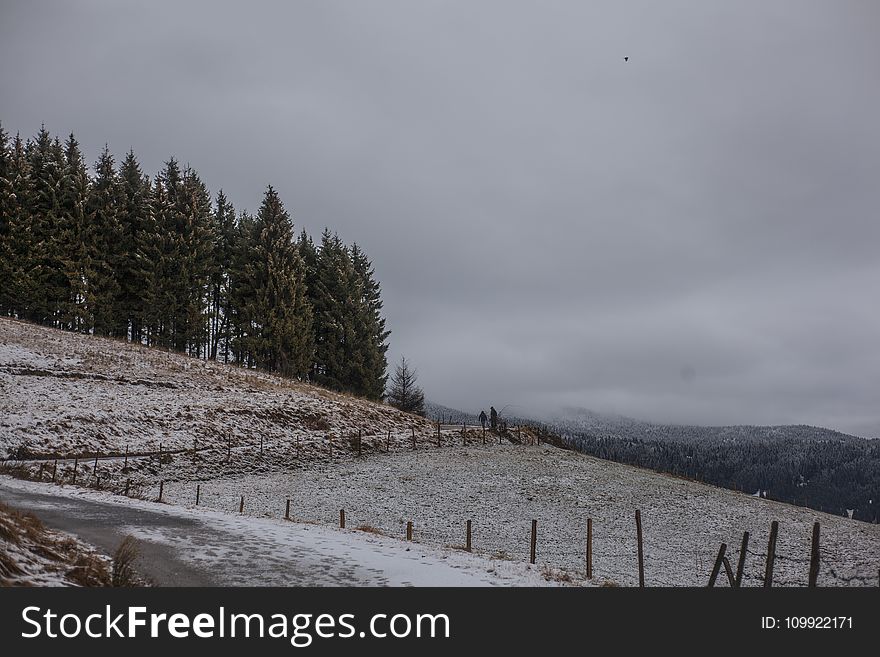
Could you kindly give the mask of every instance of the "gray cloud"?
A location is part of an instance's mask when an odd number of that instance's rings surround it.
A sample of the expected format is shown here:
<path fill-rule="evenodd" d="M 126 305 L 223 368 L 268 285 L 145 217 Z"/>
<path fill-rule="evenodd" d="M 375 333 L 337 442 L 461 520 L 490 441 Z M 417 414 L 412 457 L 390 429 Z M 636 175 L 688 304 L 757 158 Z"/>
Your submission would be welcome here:
<path fill-rule="evenodd" d="M 461 408 L 513 404 L 532 411 L 572 404 L 674 422 L 810 423 L 880 435 L 879 259 L 880 156 L 877 12 L 875 3 L 761 2 L 328 2 L 293 3 L 196 3 L 36 2 L 4 3 L 0 23 L 0 118 L 7 129 L 33 135 L 43 121 L 54 132 L 74 131 L 92 158 L 107 141 L 119 155 L 132 146 L 152 173 L 172 154 L 196 167 L 214 190 L 222 187 L 238 206 L 254 209 L 266 184 L 278 187 L 298 224 L 317 234 L 326 224 L 368 250 L 384 288 L 394 359 L 405 353 L 416 365 L 429 398 Z"/>

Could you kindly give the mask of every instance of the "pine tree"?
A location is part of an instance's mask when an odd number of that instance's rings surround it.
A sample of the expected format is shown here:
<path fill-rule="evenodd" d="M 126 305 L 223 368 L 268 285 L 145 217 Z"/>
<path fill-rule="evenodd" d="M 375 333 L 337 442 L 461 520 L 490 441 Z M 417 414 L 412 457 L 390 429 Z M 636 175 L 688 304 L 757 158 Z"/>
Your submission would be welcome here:
<path fill-rule="evenodd" d="M 234 208 L 221 190 L 218 194 L 212 218 L 213 224 L 213 256 L 211 264 L 210 283 L 210 359 L 214 360 L 218 358 L 218 350 L 222 352 L 224 362 L 228 362 L 230 351 L 231 291 L 230 287 L 234 253 L 234 242 L 236 238 L 236 218 Z"/>
<path fill-rule="evenodd" d="M 356 333 L 354 323 L 356 313 L 353 307 L 355 296 L 354 288 L 356 281 L 349 253 L 338 236 L 325 229 L 322 235 L 321 246 L 317 258 L 314 276 L 314 285 L 309 294 L 314 316 L 315 358 L 312 371 L 312 381 L 337 390 L 351 390 L 350 372 L 360 366 L 355 360 L 352 342 Z"/>
<path fill-rule="evenodd" d="M 247 367 L 253 366 L 254 362 L 250 355 L 248 338 L 254 331 L 249 308 L 253 301 L 255 293 L 256 275 L 254 258 L 256 254 L 259 235 L 256 230 L 256 219 L 244 210 L 238 218 L 235 228 L 231 251 L 231 260 L 229 278 L 229 297 L 228 308 L 230 331 L 230 348 L 235 361 Z"/>
<path fill-rule="evenodd" d="M 150 196 L 150 212 L 144 223 L 144 229 L 137 240 L 140 266 L 139 274 L 143 279 L 143 322 L 147 345 L 163 347 L 175 346 L 174 322 L 178 316 L 180 300 L 186 294 L 181 283 L 182 276 L 179 242 L 179 224 L 175 201 L 180 191 L 180 170 L 173 157 L 154 179 Z"/>
<path fill-rule="evenodd" d="M 389 404 L 403 411 L 422 416 L 425 416 L 424 399 L 424 394 L 422 390 L 417 384 L 417 372 L 409 367 L 407 360 L 402 357 L 400 363 L 396 366 L 395 371 L 391 379 L 391 383 L 387 398 Z"/>
<path fill-rule="evenodd" d="M 386 324 L 382 313 L 381 288 L 375 277 L 372 264 L 357 244 L 353 244 L 350 251 L 352 264 L 358 283 L 357 289 L 360 293 L 355 306 L 357 312 L 355 341 L 356 349 L 362 356 L 358 359 L 362 369 L 353 373 L 355 390 L 368 398 L 378 400 L 383 397 L 388 378 L 386 353 L 388 348 L 387 340 L 391 332 L 385 329 Z"/>
<path fill-rule="evenodd" d="M 183 174 L 182 193 L 179 199 L 179 216 L 182 221 L 180 235 L 180 251 L 182 259 L 182 278 L 180 282 L 185 295 L 176 324 L 177 328 L 176 348 L 181 351 L 188 351 L 191 356 L 206 356 L 209 340 L 208 313 L 209 309 L 209 286 L 211 278 L 214 240 L 213 215 L 209 191 L 194 169 L 187 167 Z"/>
<path fill-rule="evenodd" d="M 155 227 L 152 221 L 151 186 L 149 177 L 144 174 L 133 151 L 129 150 L 119 169 L 114 203 L 115 217 L 109 218 L 104 235 L 108 238 L 115 235 L 115 244 L 103 244 L 111 255 L 107 262 L 117 284 L 115 295 L 115 333 L 121 337 L 130 336 L 131 341 L 140 342 L 144 337 L 144 316 L 146 305 L 146 281 L 143 272 L 150 268 L 145 264 L 142 249 L 146 240 L 155 235 L 150 229 Z"/>
<path fill-rule="evenodd" d="M 89 254 L 91 274 L 88 289 L 88 294 L 94 325 L 94 332 L 99 335 L 119 335 L 117 301 L 119 290 L 119 277 L 116 268 L 116 259 L 120 249 L 120 233 L 117 216 L 117 183 L 114 159 L 106 145 L 95 166 L 95 176 L 90 191 L 87 209 L 92 238 L 89 250 Z"/>
<path fill-rule="evenodd" d="M 294 240 L 290 218 L 275 190 L 269 186 L 253 224 L 244 226 L 250 233 L 247 243 L 237 256 L 236 287 L 238 324 L 242 331 L 238 348 L 246 360 L 262 368 L 288 375 L 303 377 L 307 374 L 313 356 L 312 314 L 305 290 L 304 269 L 298 248 Z"/>
<path fill-rule="evenodd" d="M 62 269 L 63 285 L 67 296 L 59 300 L 59 322 L 62 327 L 79 332 L 89 332 L 92 328 L 92 317 L 89 300 L 88 288 L 91 276 L 91 249 L 94 239 L 88 220 L 87 208 L 90 183 L 81 151 L 75 137 L 71 133 L 64 146 L 64 159 L 61 182 L 58 219 L 55 238 L 58 250 L 58 261 Z"/>
<path fill-rule="evenodd" d="M 32 193 L 29 162 L 26 144 L 17 133 L 8 152 L 7 173 L 0 189 L 2 206 L 8 233 L 7 252 L 11 255 L 7 267 L 10 272 L 10 278 L 2 287 L 2 293 L 8 305 L 6 313 L 25 318 L 30 301 L 32 273 L 29 268 L 33 249 L 33 235 L 30 231 L 28 209 Z"/>
<path fill-rule="evenodd" d="M 26 210 L 26 228 L 30 233 L 29 247 L 24 263 L 23 292 L 27 301 L 25 318 L 57 327 L 60 306 L 68 297 L 69 292 L 58 238 L 61 221 L 61 198 L 64 157 L 61 143 L 42 127 L 35 140 L 29 143 L 27 149 L 30 168 L 31 192 Z"/>

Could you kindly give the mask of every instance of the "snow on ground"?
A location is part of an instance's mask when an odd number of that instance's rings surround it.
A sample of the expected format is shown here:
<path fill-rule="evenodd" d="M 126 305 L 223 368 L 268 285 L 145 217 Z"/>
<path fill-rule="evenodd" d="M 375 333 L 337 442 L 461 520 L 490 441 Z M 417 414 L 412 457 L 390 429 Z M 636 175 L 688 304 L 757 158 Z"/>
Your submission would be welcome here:
<path fill-rule="evenodd" d="M 635 509 L 641 509 L 648 585 L 706 585 L 721 542 L 727 543 L 729 560 L 735 569 L 743 530 L 751 535 L 745 570 L 745 585 L 761 585 L 771 520 L 780 521 L 774 581 L 781 585 L 806 585 L 812 524 L 821 522 L 821 552 L 820 585 L 876 585 L 880 556 L 880 527 L 605 461 L 549 447 L 503 446 L 473 446 L 376 455 L 370 458 L 351 459 L 317 471 L 295 470 L 285 474 L 234 477 L 200 483 L 200 505 L 237 513 L 241 495 L 245 495 L 245 513 L 273 517 L 283 515 L 288 497 L 294 518 L 329 524 L 338 522 L 339 509 L 345 509 L 348 526 L 371 525 L 395 537 L 404 537 L 406 521 L 414 521 L 414 540 L 430 546 L 464 545 L 466 520 L 472 519 L 474 550 L 524 563 L 528 558 L 532 518 L 538 521 L 537 562 L 579 574 L 585 570 L 585 519 L 593 518 L 594 576 L 623 585 L 637 584 Z M 196 481 L 177 481 L 164 484 L 164 498 L 182 505 L 194 505 Z M 156 485 L 145 492 L 152 497 L 159 493 Z"/>
<path fill-rule="evenodd" d="M 109 584 L 108 559 L 89 546 L 69 535 L 47 529 L 34 516 L 19 513 L 0 502 L 0 586 L 100 586 Z"/>
<path fill-rule="evenodd" d="M 382 404 L 376 404 L 261 372 L 202 360 L 120 341 L 80 335 L 0 317 L 0 456 L 23 446 L 38 455 L 77 455 L 151 451 L 202 448 L 211 446 L 224 450 L 259 445 L 260 437 L 271 454 L 289 454 L 295 449 L 303 459 L 325 449 L 331 436 L 339 445 L 364 431 L 363 448 L 367 451 L 387 447 L 388 434 L 391 430 L 391 449 L 411 446 L 413 431 L 419 443 L 432 441 L 434 429 L 430 423 Z"/>
<path fill-rule="evenodd" d="M 2 476 L 2 487 L 143 509 L 157 515 L 198 520 L 195 528 L 183 535 L 171 525 L 163 526 L 160 520 L 145 525 L 120 527 L 120 532 L 142 540 L 170 546 L 176 555 L 199 569 L 220 574 L 225 585 L 286 585 L 292 580 L 320 586 L 358 585 L 391 586 L 542 586 L 558 584 L 546 570 L 521 563 L 490 559 L 456 550 L 430 547 L 355 529 L 340 530 L 328 526 L 236 515 L 203 508 L 195 509 L 121 497 L 108 493 L 67 486 L 62 487 L 17 480 Z"/>

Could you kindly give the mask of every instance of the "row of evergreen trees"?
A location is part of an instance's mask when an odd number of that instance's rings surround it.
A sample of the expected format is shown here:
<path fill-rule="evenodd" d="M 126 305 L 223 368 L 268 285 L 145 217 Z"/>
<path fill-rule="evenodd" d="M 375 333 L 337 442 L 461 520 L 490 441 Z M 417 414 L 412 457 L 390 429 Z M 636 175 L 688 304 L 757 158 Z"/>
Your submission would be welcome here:
<path fill-rule="evenodd" d="M 880 521 L 880 441 L 853 437 L 834 439 L 815 439 L 786 436 L 742 436 L 734 440 L 708 435 L 698 441 L 643 439 L 632 437 L 599 436 L 586 432 L 570 432 L 565 435 L 566 442 L 580 451 L 605 459 L 653 469 L 752 494 L 763 490 L 769 498 L 839 515 L 853 509 L 853 519 L 875 523 Z"/>
<path fill-rule="evenodd" d="M 375 399 L 384 397 L 387 341 L 380 290 L 370 260 L 357 245 L 346 246 L 337 235 L 325 230 L 318 245 L 304 232 L 296 238 L 290 217 L 276 191 L 269 185 L 256 215 L 236 211 L 221 190 L 213 200 L 196 171 L 170 159 L 153 179 L 143 172 L 133 151 L 118 166 L 106 146 L 90 174 L 74 135 L 62 142 L 43 128 L 32 140 L 10 139 L 0 125 L 0 313 L 64 329 L 126 339 L 197 356 L 261 368 Z"/>

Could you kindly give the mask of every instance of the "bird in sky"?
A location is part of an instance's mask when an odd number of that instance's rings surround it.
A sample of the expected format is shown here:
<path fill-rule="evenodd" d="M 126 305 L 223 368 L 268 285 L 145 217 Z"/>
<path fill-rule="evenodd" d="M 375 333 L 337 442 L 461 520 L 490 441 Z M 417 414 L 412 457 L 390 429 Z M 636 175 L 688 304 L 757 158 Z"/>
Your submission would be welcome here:
<path fill-rule="evenodd" d="M 624 56 L 623 58 L 625 62 L 628 62 L 629 57 L 628 56 Z"/>

